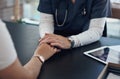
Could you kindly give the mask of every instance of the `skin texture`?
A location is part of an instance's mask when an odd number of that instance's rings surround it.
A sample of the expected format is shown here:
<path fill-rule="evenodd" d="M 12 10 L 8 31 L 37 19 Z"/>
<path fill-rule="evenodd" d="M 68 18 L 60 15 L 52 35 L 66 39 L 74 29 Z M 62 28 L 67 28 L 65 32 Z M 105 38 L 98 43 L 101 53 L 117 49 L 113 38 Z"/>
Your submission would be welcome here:
<path fill-rule="evenodd" d="M 72 0 L 73 3 L 75 3 L 75 0 Z"/>
<path fill-rule="evenodd" d="M 47 43 L 54 47 L 56 47 L 62 49 L 69 49 L 71 47 L 71 43 L 69 39 L 60 35 L 52 34 L 45 34 L 44 39 L 43 37 L 40 41 L 40 44 L 45 43 Z"/>
<path fill-rule="evenodd" d="M 37 77 L 40 71 L 42 64 L 40 60 L 36 57 L 33 56 L 29 62 L 23 66 L 21 64 L 18 58 L 16 59 L 14 63 L 5 69 L 1 70 L 0 71 L 0 79 L 37 79 Z M 34 55 L 40 55 L 44 57 L 46 61 L 48 59 L 57 52 L 57 49 L 52 47 L 49 45 L 45 43 L 41 44 L 39 44 L 34 53 Z M 12 55 L 12 52 L 11 53 Z"/>

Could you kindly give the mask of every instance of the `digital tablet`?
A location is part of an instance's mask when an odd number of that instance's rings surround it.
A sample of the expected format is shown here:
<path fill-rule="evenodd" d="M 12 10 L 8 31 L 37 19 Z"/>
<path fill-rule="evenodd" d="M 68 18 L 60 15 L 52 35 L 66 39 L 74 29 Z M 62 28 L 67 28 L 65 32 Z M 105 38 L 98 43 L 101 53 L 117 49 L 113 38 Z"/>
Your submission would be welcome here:
<path fill-rule="evenodd" d="M 115 50 L 108 46 L 104 46 L 99 48 L 97 48 L 83 53 L 85 54 L 85 55 L 90 57 L 103 63 L 106 64 L 109 62 L 113 63 L 120 64 L 120 51 Z"/>

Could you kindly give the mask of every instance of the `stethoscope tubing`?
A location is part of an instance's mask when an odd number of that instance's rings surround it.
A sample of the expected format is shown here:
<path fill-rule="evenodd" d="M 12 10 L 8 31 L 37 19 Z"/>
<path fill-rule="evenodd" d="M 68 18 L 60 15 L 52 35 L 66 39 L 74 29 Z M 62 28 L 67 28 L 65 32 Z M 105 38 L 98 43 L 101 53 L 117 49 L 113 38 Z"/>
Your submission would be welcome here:
<path fill-rule="evenodd" d="M 60 24 L 58 21 L 58 13 L 59 7 L 58 5 L 57 8 L 56 7 L 55 13 L 55 17 L 56 23 L 58 27 L 64 26 L 65 23 L 67 19 L 68 15 L 68 8 L 69 4 L 67 0 L 66 1 L 66 5 L 67 3 L 66 7 L 65 16 L 63 22 Z M 85 6 L 83 10 L 81 13 L 82 15 L 86 15 L 87 13 Z M 59 6 L 60 5 L 60 0 L 58 2 L 58 4 Z"/>

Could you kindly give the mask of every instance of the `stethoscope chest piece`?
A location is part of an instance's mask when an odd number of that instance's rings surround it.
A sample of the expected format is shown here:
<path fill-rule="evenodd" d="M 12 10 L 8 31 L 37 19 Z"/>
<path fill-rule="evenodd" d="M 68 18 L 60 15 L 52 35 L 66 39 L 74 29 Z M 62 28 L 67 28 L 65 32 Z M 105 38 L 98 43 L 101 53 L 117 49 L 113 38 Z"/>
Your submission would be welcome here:
<path fill-rule="evenodd" d="M 86 8 L 84 8 L 82 12 L 80 13 L 85 16 L 87 13 Z"/>

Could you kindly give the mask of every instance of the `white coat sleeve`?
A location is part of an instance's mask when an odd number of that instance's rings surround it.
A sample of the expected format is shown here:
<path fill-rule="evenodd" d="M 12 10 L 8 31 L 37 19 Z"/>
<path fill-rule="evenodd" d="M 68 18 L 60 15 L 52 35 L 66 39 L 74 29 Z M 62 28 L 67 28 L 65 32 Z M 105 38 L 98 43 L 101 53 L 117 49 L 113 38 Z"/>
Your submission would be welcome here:
<path fill-rule="evenodd" d="M 105 18 L 101 18 L 91 19 L 90 23 L 89 28 L 88 30 L 81 33 L 77 35 L 70 36 L 70 39 L 71 37 L 74 41 L 75 42 L 74 47 L 76 47 L 86 45 L 94 42 L 99 40 L 102 36 L 105 24 L 106 18 L 104 17 Z"/>
<path fill-rule="evenodd" d="M 54 24 L 53 15 L 52 14 L 40 13 L 40 22 L 39 29 L 40 37 L 43 38 L 46 32 L 47 33 L 53 33 L 54 31 Z"/>

